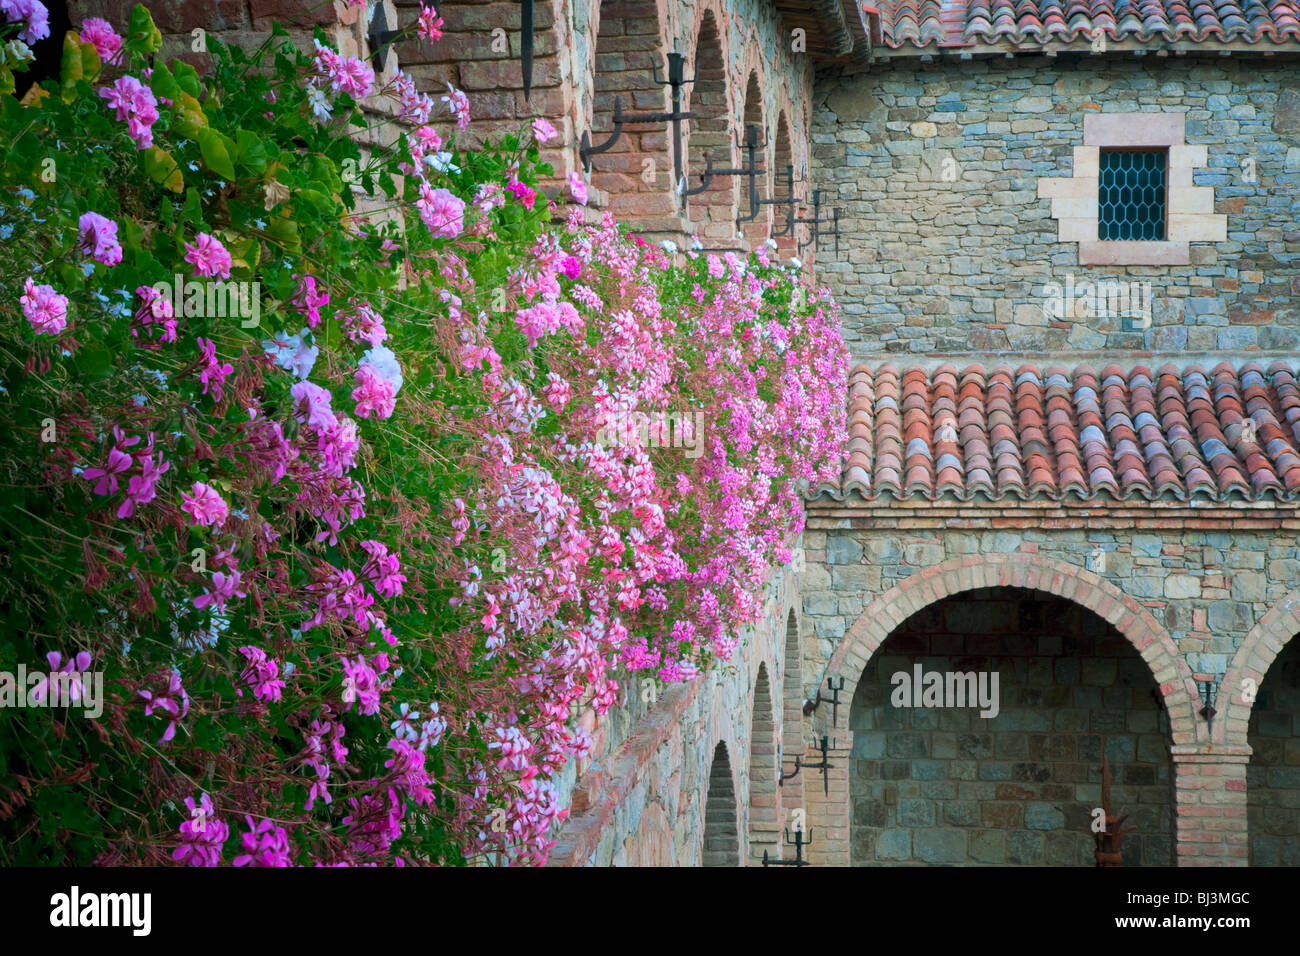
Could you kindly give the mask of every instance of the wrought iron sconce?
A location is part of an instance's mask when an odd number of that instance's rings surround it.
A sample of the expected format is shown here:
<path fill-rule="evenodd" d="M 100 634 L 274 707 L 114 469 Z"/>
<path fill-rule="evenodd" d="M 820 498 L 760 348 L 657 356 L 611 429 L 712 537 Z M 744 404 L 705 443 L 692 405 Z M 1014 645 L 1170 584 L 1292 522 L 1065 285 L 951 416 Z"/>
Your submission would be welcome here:
<path fill-rule="evenodd" d="M 1198 683 L 1198 691 L 1203 705 L 1199 713 L 1207 722 L 1207 728 L 1212 732 L 1212 722 L 1217 713 L 1215 705 L 1219 688 L 1219 679 L 1205 675 L 1193 675 Z"/>
<path fill-rule="evenodd" d="M 766 148 L 766 141 L 759 143 L 759 128 L 753 124 L 746 124 L 743 142 L 738 142 L 738 148 L 747 154 L 748 160 L 741 172 L 749 177 L 748 189 L 750 213 L 746 216 L 737 215 L 737 228 L 739 233 L 742 224 L 756 220 L 765 203 L 759 197 L 757 186 L 757 176 L 764 171 L 758 167 L 756 154 L 759 149 Z"/>
<path fill-rule="evenodd" d="M 836 727 L 838 723 L 838 706 L 840 702 L 839 695 L 844 686 L 844 678 L 840 676 L 838 686 L 832 678 L 827 677 L 828 688 L 831 692 L 831 697 L 823 697 L 819 689 L 818 694 L 816 698 L 805 702 L 803 709 L 803 716 L 811 716 L 823 702 L 831 704 L 833 708 L 831 726 Z"/>
<path fill-rule="evenodd" d="M 652 64 L 654 81 L 658 84 L 671 86 L 671 112 L 641 113 L 623 113 L 621 98 L 616 98 L 613 116 L 613 131 L 605 141 L 597 146 L 592 145 L 589 132 L 584 130 L 580 145 L 580 155 L 585 170 L 590 173 L 592 156 L 608 151 L 621 138 L 624 125 L 639 125 L 663 123 L 671 123 L 673 131 L 674 173 L 674 184 L 682 180 L 681 120 L 696 118 L 693 112 L 681 110 L 681 89 L 684 84 L 695 82 L 694 76 L 689 79 L 684 78 L 685 55 L 671 51 L 668 55 L 668 76 L 666 80 L 660 78 L 657 63 Z"/>
<path fill-rule="evenodd" d="M 811 845 L 811 827 L 808 831 L 808 840 L 803 839 L 804 831 L 798 827 L 795 831 L 795 840 L 790 841 L 790 832 L 788 828 L 783 828 L 783 835 L 786 845 L 795 847 L 795 858 L 791 860 L 779 859 L 775 860 L 769 859 L 767 851 L 763 851 L 762 866 L 791 866 L 800 867 L 812 865 L 811 863 L 803 858 L 802 851 L 803 847 Z"/>
<path fill-rule="evenodd" d="M 805 224 L 811 227 L 808 241 L 799 243 L 800 252 L 808 246 L 817 244 L 821 232 L 818 226 L 830 224 L 835 228 L 828 234 L 835 238 L 835 249 L 837 256 L 839 252 L 839 221 L 842 211 L 839 207 L 834 208 L 830 218 L 822 218 L 821 211 L 821 189 L 813 191 L 813 215 L 810 219 L 798 217 L 794 218 L 794 222 Z"/>
<path fill-rule="evenodd" d="M 374 13 L 369 25 L 367 40 L 369 46 L 371 63 L 377 73 L 382 73 L 393 42 L 401 35 L 402 31 L 389 28 L 383 2 L 375 3 Z"/>

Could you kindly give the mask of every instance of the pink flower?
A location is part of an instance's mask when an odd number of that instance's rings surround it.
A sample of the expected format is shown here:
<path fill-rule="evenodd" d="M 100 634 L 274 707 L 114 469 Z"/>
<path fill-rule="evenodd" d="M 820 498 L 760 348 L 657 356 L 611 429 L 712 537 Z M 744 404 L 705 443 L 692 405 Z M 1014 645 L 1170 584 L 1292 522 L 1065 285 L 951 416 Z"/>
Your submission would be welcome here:
<path fill-rule="evenodd" d="M 567 256 L 560 262 L 560 271 L 568 278 L 572 280 L 578 279 L 582 271 L 582 264 L 575 256 Z"/>
<path fill-rule="evenodd" d="M 234 372 L 232 363 L 222 363 L 217 356 L 215 343 L 211 340 L 200 337 L 196 339 L 201 351 L 200 359 L 203 364 L 199 371 L 203 394 L 208 394 L 210 386 L 215 401 L 222 401 L 225 380 Z"/>
<path fill-rule="evenodd" d="M 580 173 L 573 171 L 568 174 L 567 181 L 570 193 L 575 201 L 579 204 L 586 206 L 588 199 L 588 195 L 587 186 Z"/>
<path fill-rule="evenodd" d="M 248 866 L 261 867 L 287 867 L 292 865 L 291 853 L 285 829 L 275 824 L 272 820 L 266 819 L 255 825 L 252 816 L 245 816 L 248 832 L 241 835 L 242 848 L 247 852 L 233 858 L 232 865 L 236 867 Z"/>
<path fill-rule="evenodd" d="M 117 239 L 118 226 L 115 222 L 95 212 L 86 212 L 79 218 L 79 229 L 81 233 L 81 251 L 89 257 L 103 264 L 111 266 L 119 264 L 122 260 L 123 250 Z"/>
<path fill-rule="evenodd" d="M 402 585 L 408 578 L 400 572 L 400 561 L 397 555 L 390 554 L 386 545 L 376 540 L 366 540 L 361 542 L 361 546 L 370 556 L 362 570 L 375 585 L 375 590 L 380 594 L 387 597 L 395 597 L 402 594 Z"/>
<path fill-rule="evenodd" d="M 434 189 L 426 182 L 420 186 L 420 197 L 417 201 L 420 218 L 435 237 L 454 238 L 464 229 L 463 217 L 466 203 L 444 188 Z"/>
<path fill-rule="evenodd" d="M 320 308 L 329 303 L 329 294 L 317 292 L 317 282 L 311 275 L 295 276 L 299 282 L 297 293 L 291 304 L 305 316 L 310 327 L 315 328 L 321 320 Z"/>
<path fill-rule="evenodd" d="M 118 79 L 112 87 L 101 88 L 98 94 L 117 110 L 117 120 L 128 123 L 128 133 L 136 143 L 138 149 L 145 149 L 153 146 L 152 127 L 159 117 L 156 98 L 149 88 L 133 77 L 125 76 Z"/>
<path fill-rule="evenodd" d="M 51 285 L 35 285 L 33 278 L 28 277 L 25 282 L 25 292 L 20 298 L 21 307 L 24 314 L 37 334 L 56 335 L 66 327 L 68 303 L 67 297 L 57 293 Z"/>
<path fill-rule="evenodd" d="M 374 72 L 371 67 L 356 57 L 343 56 L 316 41 L 315 70 L 329 81 L 334 92 L 346 93 L 359 101 L 369 96 L 373 88 Z"/>
<path fill-rule="evenodd" d="M 141 458 L 142 472 L 138 475 L 132 476 L 128 482 L 127 497 L 117 511 L 117 518 L 122 519 L 132 517 L 136 505 L 149 503 L 157 496 L 157 481 L 170 469 L 170 463 L 164 461 L 160 452 L 156 463 L 151 452 Z M 149 444 L 152 448 L 152 436 Z"/>
<path fill-rule="evenodd" d="M 167 690 L 160 692 L 153 692 L 146 690 L 137 691 L 146 702 L 145 711 L 146 716 L 151 716 L 156 709 L 172 717 L 159 742 L 167 742 L 175 737 L 178 721 L 187 715 L 189 703 L 188 695 L 182 686 L 179 673 L 173 670 L 170 674 Z"/>
<path fill-rule="evenodd" d="M 186 798 L 185 802 L 191 817 L 180 825 L 182 843 L 172 853 L 173 860 L 192 866 L 215 867 L 220 863 L 222 847 L 229 835 L 229 828 L 227 824 L 216 819 L 215 808 L 208 793 L 203 793 L 198 804 L 191 798 Z"/>
<path fill-rule="evenodd" d="M 364 419 L 369 418 L 372 413 L 379 419 L 387 419 L 393 414 L 395 403 L 395 392 L 391 383 L 382 377 L 369 365 L 361 365 L 353 375 L 358 386 L 351 393 L 353 399 L 357 402 L 356 411 L 357 416 Z"/>
<path fill-rule="evenodd" d="M 159 292 L 156 288 L 149 286 L 141 286 L 136 289 L 136 293 L 143 301 L 136 313 L 136 321 L 146 329 L 149 338 L 153 338 L 151 326 L 161 325 L 163 329 L 162 342 L 175 342 L 177 337 L 177 322 L 175 318 L 173 305 L 170 297 Z M 138 330 L 132 327 L 132 337 L 138 337 Z"/>
<path fill-rule="evenodd" d="M 304 381 L 293 384 L 290 391 L 295 403 L 295 408 L 299 408 L 298 421 L 320 430 L 329 429 L 337 423 L 331 407 L 331 396 L 328 391 L 312 383 Z M 300 410 L 303 405 L 307 406 L 305 414 Z"/>
<path fill-rule="evenodd" d="M 435 42 L 441 39 L 442 35 L 441 27 L 445 24 L 432 5 L 428 6 L 422 5 L 417 28 L 418 34 L 422 40 L 429 42 Z"/>
<path fill-rule="evenodd" d="M 448 82 L 449 95 L 441 98 L 442 101 L 448 103 L 452 115 L 456 118 L 458 127 L 463 132 L 468 128 L 470 121 L 470 105 L 468 97 L 464 92 L 457 89 Z"/>
<path fill-rule="evenodd" d="M 94 46 L 101 60 L 105 63 L 111 62 L 122 47 L 122 38 L 118 36 L 107 21 L 99 18 L 88 18 L 83 23 L 80 35 L 83 42 L 88 43 Z"/>
<path fill-rule="evenodd" d="M 10 23 L 27 22 L 27 27 L 17 35 L 24 43 L 33 44 L 50 36 L 48 20 L 48 9 L 38 0 L 0 0 L 0 10 Z"/>
<path fill-rule="evenodd" d="M 246 598 L 246 593 L 239 589 L 241 574 L 237 569 L 228 574 L 224 572 L 215 572 L 212 577 L 212 588 L 193 600 L 193 604 L 196 609 L 201 610 L 210 605 L 215 607 L 218 612 L 224 612 L 226 602 L 234 597 Z"/>
<path fill-rule="evenodd" d="M 553 125 L 545 118 L 540 117 L 533 120 L 532 124 L 532 129 L 535 137 L 539 143 L 543 143 L 555 138 L 558 134 Z"/>
<path fill-rule="evenodd" d="M 184 259 L 195 267 L 196 275 L 204 277 L 215 277 L 223 279 L 230 279 L 232 259 L 230 254 L 219 240 L 207 233 L 199 233 L 195 244 L 185 243 L 186 253 Z"/>
<path fill-rule="evenodd" d="M 254 646 L 243 646 L 237 650 L 249 661 L 248 665 L 241 675 L 241 679 L 253 687 L 254 695 L 257 700 L 276 701 L 281 700 L 281 693 L 286 684 L 279 678 L 278 665 L 274 659 L 268 658 L 264 651 Z"/>
<path fill-rule="evenodd" d="M 229 514 L 229 507 L 219 493 L 204 482 L 195 482 L 190 493 L 182 493 L 181 510 L 191 515 L 197 525 L 222 527 Z"/>

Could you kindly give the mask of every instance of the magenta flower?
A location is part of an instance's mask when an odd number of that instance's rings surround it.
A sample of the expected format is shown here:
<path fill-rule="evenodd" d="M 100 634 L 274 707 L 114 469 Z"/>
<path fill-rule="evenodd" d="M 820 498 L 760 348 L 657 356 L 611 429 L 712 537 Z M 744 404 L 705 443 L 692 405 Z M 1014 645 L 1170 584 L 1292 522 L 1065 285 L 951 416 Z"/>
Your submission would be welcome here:
<path fill-rule="evenodd" d="M 136 294 L 143 300 L 135 316 L 138 323 L 145 328 L 147 337 L 152 340 L 152 326 L 162 326 L 161 342 L 175 342 L 177 337 L 177 321 L 175 317 L 173 304 L 170 298 L 151 286 L 141 286 L 136 289 Z M 132 337 L 138 337 L 138 330 L 132 327 Z"/>
<path fill-rule="evenodd" d="M 255 825 L 252 816 L 245 816 L 248 832 L 241 835 L 241 845 L 246 852 L 234 858 L 231 864 L 236 867 L 246 866 L 263 867 L 287 867 L 292 865 L 289 845 L 285 829 L 275 824 L 272 820 L 266 819 Z"/>
<path fill-rule="evenodd" d="M 435 237 L 454 238 L 464 229 L 463 217 L 466 203 L 444 188 L 434 189 L 426 182 L 420 186 L 420 197 L 416 203 L 421 220 Z"/>
<path fill-rule="evenodd" d="M 67 297 L 57 293 L 51 285 L 35 285 L 33 278 L 28 277 L 25 282 L 25 292 L 19 299 L 24 314 L 37 334 L 56 335 L 66 327 L 68 303 Z"/>
<path fill-rule="evenodd" d="M 397 555 L 389 553 L 387 546 L 377 540 L 366 540 L 361 542 L 361 546 L 367 553 L 369 557 L 362 570 L 375 585 L 375 591 L 386 597 L 396 597 L 402 593 L 402 585 L 408 578 L 400 572 L 400 560 Z"/>
<path fill-rule="evenodd" d="M 200 359 L 202 363 L 200 370 L 200 379 L 202 386 L 202 394 L 208 394 L 210 387 L 214 400 L 220 402 L 223 396 L 225 380 L 234 372 L 233 365 L 229 363 L 222 363 L 217 356 L 215 342 L 199 336 L 196 340 L 200 348 Z"/>
<path fill-rule="evenodd" d="M 185 803 L 191 816 L 180 825 L 181 845 L 174 850 L 172 856 L 173 860 L 192 866 L 216 867 L 220 862 L 221 849 L 229 834 L 229 828 L 227 824 L 216 819 L 215 808 L 208 793 L 203 793 L 198 803 L 192 798 L 186 798 Z"/>
<path fill-rule="evenodd" d="M 560 263 L 560 269 L 561 273 L 571 280 L 575 280 L 580 277 L 582 270 L 582 264 L 575 256 L 566 256 Z"/>
<path fill-rule="evenodd" d="M 532 210 L 536 199 L 536 191 L 522 182 L 514 181 L 507 185 L 507 190 L 513 194 L 528 210 Z"/>
<path fill-rule="evenodd" d="M 279 678 L 278 665 L 274 659 L 268 658 L 264 651 L 254 646 L 246 645 L 238 649 L 249 663 L 241 675 L 241 679 L 253 688 L 255 699 L 267 701 L 279 701 L 286 683 Z"/>
<path fill-rule="evenodd" d="M 182 685 L 179 672 L 171 671 L 167 688 L 164 692 L 153 692 L 146 690 L 137 691 L 146 702 L 145 715 L 150 717 L 156 709 L 171 717 L 168 725 L 158 743 L 167 742 L 174 738 L 178 721 L 188 714 L 189 698 Z"/>
<path fill-rule="evenodd" d="M 195 482 L 190 493 L 182 493 L 181 510 L 191 515 L 196 524 L 221 528 L 229 515 L 229 507 L 219 493 L 210 486 L 202 482 Z"/>
<path fill-rule="evenodd" d="M 291 304 L 305 316 L 310 327 L 315 328 L 321 320 L 320 308 L 329 303 L 329 294 L 317 292 L 317 282 L 311 275 L 295 276 L 299 282 L 297 293 Z"/>
<path fill-rule="evenodd" d="M 586 206 L 588 199 L 588 193 L 587 186 L 580 173 L 573 171 L 568 174 L 567 181 L 570 193 L 574 200 L 579 204 Z"/>
<path fill-rule="evenodd" d="M 100 59 L 105 63 L 111 62 L 120 50 L 122 45 L 122 39 L 113 29 L 107 21 L 99 18 L 88 18 L 83 23 L 80 35 L 83 42 L 88 43 L 94 46 Z"/>
<path fill-rule="evenodd" d="M 66 664 L 62 664 L 62 655 L 58 652 L 48 652 L 46 658 L 51 674 L 81 675 L 88 671 L 93 660 L 88 652 L 82 651 L 69 658 Z M 51 702 L 52 706 L 69 705 L 81 699 L 85 688 L 81 681 L 54 681 L 55 695 Z M 29 692 L 29 700 L 35 704 L 44 701 L 51 685 L 50 677 L 43 674 Z M 67 700 L 62 699 L 64 688 L 67 692 Z"/>
<path fill-rule="evenodd" d="M 195 244 L 185 243 L 186 253 L 184 259 L 195 267 L 196 275 L 203 277 L 215 277 L 223 279 L 230 279 L 232 259 L 230 254 L 219 240 L 207 233 L 199 233 Z"/>
<path fill-rule="evenodd" d="M 118 476 L 131 468 L 134 462 L 133 457 L 115 446 L 109 453 L 108 459 L 103 468 L 97 467 L 86 469 L 81 476 L 86 480 L 97 482 L 93 490 L 96 495 L 114 495 L 118 490 Z"/>
<path fill-rule="evenodd" d="M 80 250 L 87 256 L 103 264 L 111 266 L 119 264 L 122 260 L 123 250 L 117 239 L 118 225 L 113 221 L 95 212 L 86 212 L 79 218 L 79 229 L 81 233 Z"/>
<path fill-rule="evenodd" d="M 128 483 L 126 499 L 118 509 L 117 518 L 122 519 L 132 517 L 136 505 L 149 503 L 157 496 L 157 481 L 170 469 L 170 463 L 164 461 L 160 453 L 156 464 L 152 454 L 145 454 L 141 460 L 142 469 L 141 474 L 131 477 Z"/>
<path fill-rule="evenodd" d="M 119 78 L 112 87 L 101 88 L 98 93 L 109 105 L 117 110 L 116 120 L 128 123 L 128 133 L 136 143 L 138 149 L 145 149 L 153 146 L 152 127 L 159 117 L 156 98 L 149 88 L 133 77 L 125 76 Z"/>
<path fill-rule="evenodd" d="M 212 605 L 219 613 L 224 612 L 226 602 L 235 597 L 241 598 L 246 597 L 246 593 L 240 589 L 241 574 L 237 569 L 228 574 L 224 572 L 215 572 L 212 577 L 212 587 L 203 594 L 193 600 L 194 607 L 199 610 Z"/>

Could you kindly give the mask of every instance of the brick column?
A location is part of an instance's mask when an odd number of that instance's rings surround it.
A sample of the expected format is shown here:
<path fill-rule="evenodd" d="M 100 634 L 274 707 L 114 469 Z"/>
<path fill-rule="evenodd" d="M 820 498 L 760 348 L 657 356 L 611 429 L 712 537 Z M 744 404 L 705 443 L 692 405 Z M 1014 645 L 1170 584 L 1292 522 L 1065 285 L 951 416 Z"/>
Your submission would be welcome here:
<path fill-rule="evenodd" d="M 1175 847 L 1178 866 L 1248 866 L 1248 839 L 1246 771 L 1251 752 L 1249 747 L 1201 746 L 1173 746 L 1172 753 L 1175 771 L 1175 798 L 1176 804 Z"/>
<path fill-rule="evenodd" d="M 806 857 L 816 866 L 850 866 L 850 837 L 851 803 L 849 781 L 853 735 L 851 731 L 839 730 L 834 741 L 836 747 L 827 751 L 827 760 L 833 767 L 825 772 L 829 777 L 824 784 L 821 770 L 802 770 L 808 813 L 808 824 L 812 831 L 812 842 Z M 820 750 L 814 750 L 807 757 L 815 762 L 820 756 Z"/>

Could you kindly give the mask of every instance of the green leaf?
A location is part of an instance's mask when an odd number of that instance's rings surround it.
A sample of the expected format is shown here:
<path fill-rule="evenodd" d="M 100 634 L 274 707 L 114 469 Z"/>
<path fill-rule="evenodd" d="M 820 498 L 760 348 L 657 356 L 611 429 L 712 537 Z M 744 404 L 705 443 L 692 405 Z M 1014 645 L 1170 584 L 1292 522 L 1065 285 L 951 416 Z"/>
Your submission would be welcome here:
<path fill-rule="evenodd" d="M 237 151 L 236 144 L 223 134 L 207 127 L 198 130 L 196 136 L 205 164 L 229 183 L 237 179 L 232 157 Z"/>
<path fill-rule="evenodd" d="M 154 71 L 150 79 L 150 85 L 152 90 L 157 96 L 175 101 L 178 97 L 181 89 L 173 75 L 166 64 L 159 63 L 154 66 Z"/>
<path fill-rule="evenodd" d="M 268 154 L 262 139 L 248 130 L 240 129 L 236 131 L 237 160 L 258 175 L 264 172 L 268 164 Z"/>
<path fill-rule="evenodd" d="M 166 151 L 156 146 L 142 152 L 146 171 L 152 181 L 161 184 L 166 188 L 178 194 L 184 191 L 184 180 L 183 175 L 175 159 Z"/>
<path fill-rule="evenodd" d="M 177 59 L 173 64 L 173 70 L 176 81 L 180 88 L 196 99 L 200 96 L 202 89 L 201 81 L 195 67 L 188 63 Z"/>
<path fill-rule="evenodd" d="M 79 42 L 75 33 L 69 32 L 64 37 L 61 72 L 61 88 L 63 101 L 70 103 L 76 98 L 78 82 L 92 80 L 102 67 L 97 53 L 92 45 Z"/>
<path fill-rule="evenodd" d="M 161 47 L 161 34 L 155 25 L 147 8 L 141 4 L 137 4 L 132 11 L 124 47 L 129 51 L 144 54 L 154 53 Z"/>

